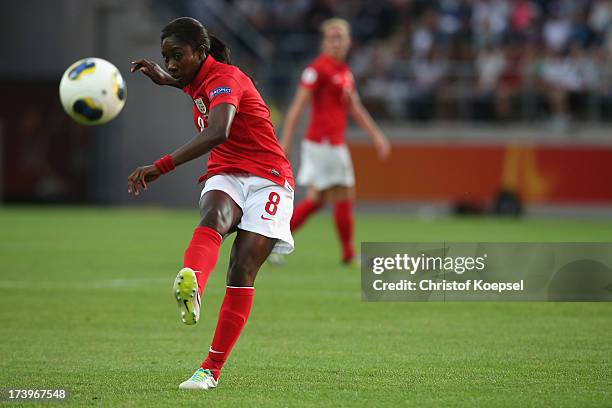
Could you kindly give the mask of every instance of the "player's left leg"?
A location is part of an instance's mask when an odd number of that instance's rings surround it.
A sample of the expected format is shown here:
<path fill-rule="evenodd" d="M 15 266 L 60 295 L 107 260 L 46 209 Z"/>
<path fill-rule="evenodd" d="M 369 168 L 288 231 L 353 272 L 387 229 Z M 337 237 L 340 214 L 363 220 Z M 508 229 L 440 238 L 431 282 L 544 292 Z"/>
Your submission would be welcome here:
<path fill-rule="evenodd" d="M 231 252 L 229 269 L 227 276 L 227 284 L 226 293 L 221 308 L 217 325 L 212 343 L 207 357 L 201 365 L 202 369 L 210 370 L 216 382 L 221 370 L 240 334 L 248 318 L 251 308 L 254 292 L 254 282 L 259 269 L 274 247 L 276 240 L 250 231 L 238 230 Z"/>
<path fill-rule="evenodd" d="M 333 204 L 333 211 L 336 228 L 341 246 L 342 255 L 341 259 L 344 264 L 352 264 L 356 256 L 353 244 L 353 233 L 354 229 L 353 210 L 355 177 L 350 153 L 346 145 L 341 145 L 332 147 L 330 153 L 329 182 L 334 181 L 326 190 L 322 201 Z"/>

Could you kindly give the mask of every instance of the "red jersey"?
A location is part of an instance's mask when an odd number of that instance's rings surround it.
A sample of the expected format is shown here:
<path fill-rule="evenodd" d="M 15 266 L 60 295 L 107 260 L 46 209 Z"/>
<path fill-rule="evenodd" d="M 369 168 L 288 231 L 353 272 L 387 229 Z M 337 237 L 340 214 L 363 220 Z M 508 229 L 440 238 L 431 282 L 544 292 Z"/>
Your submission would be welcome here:
<path fill-rule="evenodd" d="M 249 173 L 272 181 L 282 186 L 287 182 L 294 188 L 292 169 L 289 162 L 277 141 L 270 118 L 270 112 L 250 78 L 234 66 L 218 62 L 209 54 L 193 81 L 182 90 L 194 99 L 194 121 L 198 131 L 203 131 L 208 125 L 208 114 L 212 108 L 222 103 L 228 103 L 236 106 L 236 113 L 231 126 L 228 139 L 210 151 L 207 173 L 200 177 L 200 181 L 218 173 Z"/>
<path fill-rule="evenodd" d="M 313 91 L 311 117 L 305 139 L 319 143 L 329 143 L 333 145 L 345 144 L 345 131 L 347 123 L 347 113 L 350 103 L 350 94 L 354 89 L 354 78 L 348 66 L 345 62 L 338 61 L 325 54 L 321 54 L 302 73 L 300 85 Z"/>

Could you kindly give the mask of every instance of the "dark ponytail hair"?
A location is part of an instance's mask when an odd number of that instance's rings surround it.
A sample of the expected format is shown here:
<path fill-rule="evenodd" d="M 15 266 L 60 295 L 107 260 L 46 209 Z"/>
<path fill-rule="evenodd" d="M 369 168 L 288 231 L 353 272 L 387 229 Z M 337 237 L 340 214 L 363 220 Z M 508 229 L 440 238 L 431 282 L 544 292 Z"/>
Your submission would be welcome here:
<path fill-rule="evenodd" d="M 231 53 L 230 49 L 225 42 L 213 35 L 209 35 L 210 41 L 210 45 L 209 52 L 217 61 L 222 62 L 227 64 L 231 64 Z"/>
<path fill-rule="evenodd" d="M 215 60 L 227 64 L 231 64 L 231 55 L 229 47 L 222 41 L 213 35 L 209 34 L 208 30 L 196 19 L 188 17 L 180 17 L 167 24 L 162 30 L 161 37 L 161 41 L 170 36 L 175 36 L 179 42 L 190 45 L 193 51 L 197 51 L 200 47 L 204 48 L 206 54 L 212 55 Z"/>

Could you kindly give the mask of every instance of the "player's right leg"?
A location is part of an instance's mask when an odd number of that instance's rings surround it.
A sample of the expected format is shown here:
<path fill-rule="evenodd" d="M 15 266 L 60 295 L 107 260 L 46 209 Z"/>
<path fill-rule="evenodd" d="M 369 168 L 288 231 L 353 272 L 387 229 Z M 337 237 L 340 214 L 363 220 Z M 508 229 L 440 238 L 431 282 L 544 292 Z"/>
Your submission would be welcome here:
<path fill-rule="evenodd" d="M 326 190 L 325 201 L 333 204 L 333 215 L 337 233 L 341 248 L 341 259 L 344 264 L 349 265 L 353 264 L 358 261 L 353 242 L 354 228 L 353 203 L 354 199 L 354 188 L 351 186 L 336 186 Z"/>
<path fill-rule="evenodd" d="M 300 228 L 306 221 L 309 217 L 313 215 L 321 208 L 323 204 L 321 192 L 317 188 L 316 186 L 310 186 L 308 189 L 306 198 L 295 206 L 290 226 L 292 232 L 293 232 Z"/>
<path fill-rule="evenodd" d="M 202 293 L 209 276 L 216 264 L 222 237 L 234 230 L 239 222 L 242 215 L 242 210 L 228 194 L 219 190 L 209 190 L 203 194 L 200 201 L 201 215 L 201 221 L 194 231 L 192 238 L 185 252 L 184 261 L 184 267 L 177 274 L 173 287 L 173 293 L 179 309 L 179 314 L 183 323 L 190 325 L 196 324 L 199 319 Z M 211 178 L 212 185 L 217 181 Z"/>

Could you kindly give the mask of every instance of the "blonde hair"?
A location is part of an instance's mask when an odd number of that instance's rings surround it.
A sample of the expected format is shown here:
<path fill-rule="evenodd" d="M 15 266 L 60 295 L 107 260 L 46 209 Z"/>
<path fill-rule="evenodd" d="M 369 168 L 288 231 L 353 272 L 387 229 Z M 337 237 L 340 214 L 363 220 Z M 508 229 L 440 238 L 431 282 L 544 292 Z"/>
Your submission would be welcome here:
<path fill-rule="evenodd" d="M 350 38 L 351 34 L 351 30 L 350 25 L 347 20 L 340 18 L 331 18 L 324 21 L 321 25 L 320 29 L 323 34 L 328 30 L 332 28 L 338 28 L 344 31 Z"/>

